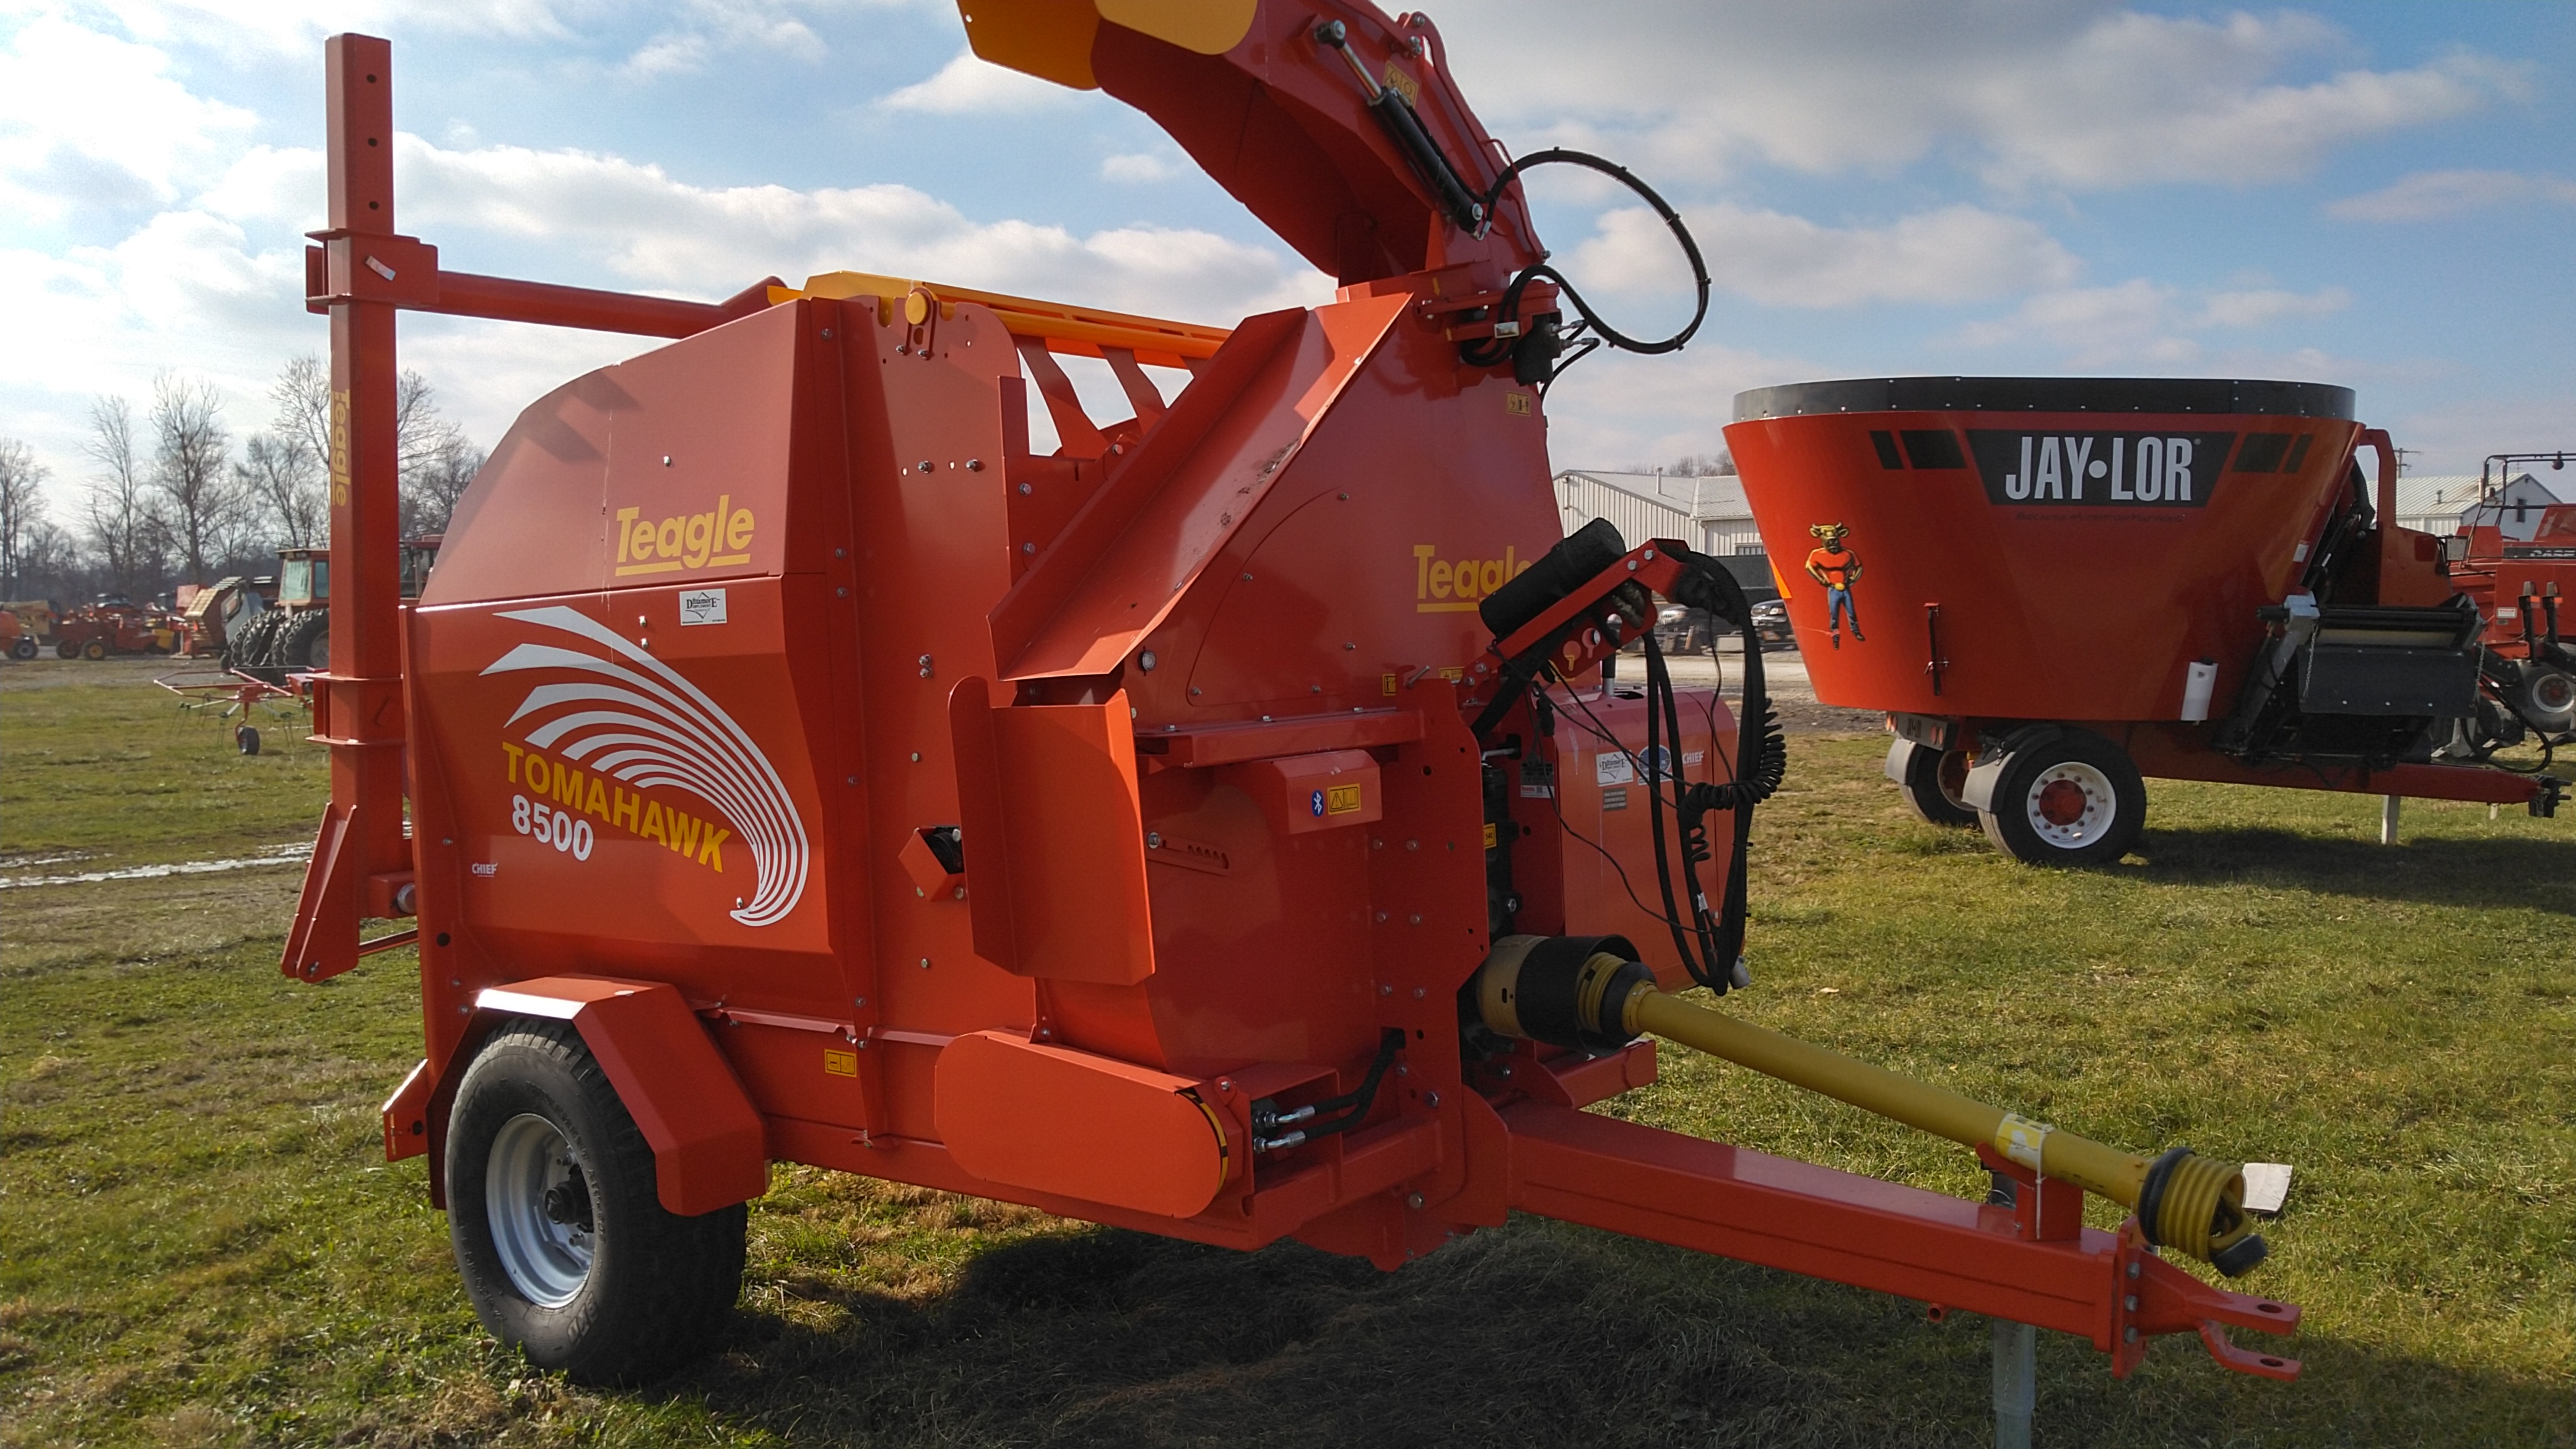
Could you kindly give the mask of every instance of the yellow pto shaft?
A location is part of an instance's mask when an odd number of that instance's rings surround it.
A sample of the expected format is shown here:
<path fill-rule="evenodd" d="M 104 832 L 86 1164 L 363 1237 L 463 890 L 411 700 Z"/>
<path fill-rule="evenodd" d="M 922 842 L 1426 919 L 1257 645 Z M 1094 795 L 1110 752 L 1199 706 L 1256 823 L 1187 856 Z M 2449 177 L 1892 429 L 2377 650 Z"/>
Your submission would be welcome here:
<path fill-rule="evenodd" d="M 2150 1240 L 2207 1261 L 2234 1277 L 2260 1262 L 2266 1251 L 2242 1205 L 2242 1168 L 2175 1148 L 2152 1160 L 1665 994 L 1623 939 L 1511 937 L 1498 944 L 1477 979 L 1479 1015 L 1497 1033 L 1601 1051 L 1649 1033 L 1964 1145 L 1988 1144 L 2017 1164 L 2108 1198 L 2137 1212 Z"/>

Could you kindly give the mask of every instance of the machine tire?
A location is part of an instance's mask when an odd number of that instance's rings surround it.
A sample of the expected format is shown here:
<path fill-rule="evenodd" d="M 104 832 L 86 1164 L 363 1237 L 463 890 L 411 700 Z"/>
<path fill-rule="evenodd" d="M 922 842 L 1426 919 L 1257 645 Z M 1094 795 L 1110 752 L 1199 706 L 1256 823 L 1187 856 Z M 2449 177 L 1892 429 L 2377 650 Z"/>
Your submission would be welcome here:
<path fill-rule="evenodd" d="M 55 651 L 59 659 L 70 660 L 78 657 L 80 650 L 77 644 L 67 639 L 56 644 Z"/>
<path fill-rule="evenodd" d="M 740 1203 L 692 1218 L 671 1214 L 657 1200 L 654 1154 L 593 1057 L 570 1024 L 528 1023 L 502 1028 L 479 1052 L 459 1086 L 447 1136 L 446 1172 L 451 1238 L 471 1303 L 485 1328 L 543 1370 L 561 1370 L 581 1384 L 637 1384 L 666 1376 L 712 1346 L 740 1289 L 748 1208 Z"/>
<path fill-rule="evenodd" d="M 22 662 L 36 658 L 39 652 L 39 647 L 34 639 L 22 637 L 12 644 L 10 650 L 11 657 Z"/>
<path fill-rule="evenodd" d="M 329 667 L 329 614 L 327 610 L 315 609 L 296 615 L 285 625 L 275 652 L 275 660 L 288 672 L 313 670 L 327 671 Z"/>
<path fill-rule="evenodd" d="M 2085 730 L 2068 728 L 2015 749 L 2002 764 L 1991 795 L 1992 807 L 1978 816 L 1986 836 L 1998 848 L 2024 864 L 2084 867 L 2116 862 L 2138 841 L 2147 806 L 2143 779 L 2124 751 L 2107 739 Z"/>
<path fill-rule="evenodd" d="M 259 732 L 255 727 L 246 724 L 237 727 L 234 733 L 236 745 L 239 753 L 245 756 L 255 756 L 260 753 L 261 743 Z"/>
<path fill-rule="evenodd" d="M 84 659 L 94 662 L 105 660 L 108 656 L 108 648 L 103 640 L 93 638 L 81 647 L 80 652 Z"/>
<path fill-rule="evenodd" d="M 273 646 L 276 629 L 283 616 L 273 610 L 264 610 L 245 625 L 237 638 L 229 639 L 224 655 L 225 668 L 256 675 L 267 666 Z"/>
<path fill-rule="evenodd" d="M 1890 774 L 1897 775 L 1900 792 L 1912 814 L 1929 825 L 1968 829 L 1980 825 L 1980 814 L 1961 797 L 1969 765 L 1967 752 L 1957 748 L 1942 752 L 1901 738 L 1891 744 Z M 1906 756 L 1900 761 L 1893 757 L 1901 750 Z"/>

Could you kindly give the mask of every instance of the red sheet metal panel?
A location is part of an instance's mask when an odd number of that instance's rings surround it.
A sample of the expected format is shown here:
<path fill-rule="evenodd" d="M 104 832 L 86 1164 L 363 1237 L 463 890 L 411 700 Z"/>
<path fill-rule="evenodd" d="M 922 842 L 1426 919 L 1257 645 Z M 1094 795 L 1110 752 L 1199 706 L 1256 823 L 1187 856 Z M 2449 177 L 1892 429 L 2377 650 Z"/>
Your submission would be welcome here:
<path fill-rule="evenodd" d="M 2179 719 L 2189 665 L 2217 662 L 2215 699 L 2233 700 L 2261 630 L 2255 614 L 2294 587 L 2330 496 L 2343 483 L 2358 427 L 2347 419 L 2238 415 L 1955 410 L 1824 413 L 1736 422 L 1725 430 L 1766 547 L 1787 587 L 1788 606 L 1818 698 L 1829 705 L 1952 716 L 2098 721 Z M 2240 449 L 2240 439 L 2283 434 L 2283 446 Z M 1929 606 L 1939 605 L 1937 678 Z"/>
<path fill-rule="evenodd" d="M 977 1176 L 1033 1191 L 1110 1204 L 1173 1218 L 1188 1218 L 1206 1208 L 1228 1176 L 1232 1148 L 1213 1115 L 1192 1095 L 1193 1081 L 1093 1054 L 1029 1041 L 1014 1034 L 995 1031 L 958 1036 L 940 1054 L 936 1071 L 937 1121 L 941 1138 L 960 1166 Z"/>
<path fill-rule="evenodd" d="M 970 678 L 950 696 L 961 808 L 966 820 L 967 884 L 978 955 L 1019 975 L 1118 986 L 1132 985 L 1153 974 L 1155 963 L 1130 708 L 1122 691 L 1099 705 L 991 707 L 987 682 Z"/>

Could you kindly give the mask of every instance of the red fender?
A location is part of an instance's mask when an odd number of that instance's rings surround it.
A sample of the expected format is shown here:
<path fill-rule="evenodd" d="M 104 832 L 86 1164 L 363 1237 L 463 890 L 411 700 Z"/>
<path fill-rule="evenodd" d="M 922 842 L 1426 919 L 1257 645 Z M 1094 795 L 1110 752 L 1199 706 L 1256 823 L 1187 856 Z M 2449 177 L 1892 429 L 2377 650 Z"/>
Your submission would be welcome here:
<path fill-rule="evenodd" d="M 679 991 L 666 984 L 595 977 L 555 976 L 516 982 L 479 992 L 472 1024 L 432 1087 L 425 1061 L 385 1105 L 387 1158 L 429 1154 L 433 1199 L 444 1207 L 444 1130 L 462 1070 L 491 1033 L 513 1016 L 568 1021 L 574 1025 L 655 1153 L 658 1200 L 673 1214 L 697 1216 L 765 1193 L 768 1157 L 763 1122 L 731 1068 Z"/>

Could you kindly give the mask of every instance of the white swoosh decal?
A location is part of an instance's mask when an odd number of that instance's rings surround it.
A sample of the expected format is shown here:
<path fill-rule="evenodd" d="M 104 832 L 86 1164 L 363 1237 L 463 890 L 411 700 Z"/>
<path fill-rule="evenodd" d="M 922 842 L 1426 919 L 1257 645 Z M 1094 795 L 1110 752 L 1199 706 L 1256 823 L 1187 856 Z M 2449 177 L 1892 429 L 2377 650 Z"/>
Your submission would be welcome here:
<path fill-rule="evenodd" d="M 705 693 L 661 661 L 568 606 L 505 612 L 500 617 L 569 633 L 609 651 L 609 658 L 548 644 L 522 643 L 481 672 L 486 675 L 535 670 L 568 671 L 580 677 L 537 684 L 510 718 L 510 724 L 538 715 L 527 741 L 633 786 L 672 788 L 700 798 L 728 819 L 753 856 L 757 890 L 731 917 L 746 926 L 768 926 L 786 917 L 801 899 L 809 868 L 809 847 L 800 815 L 776 771 L 745 730 Z"/>

